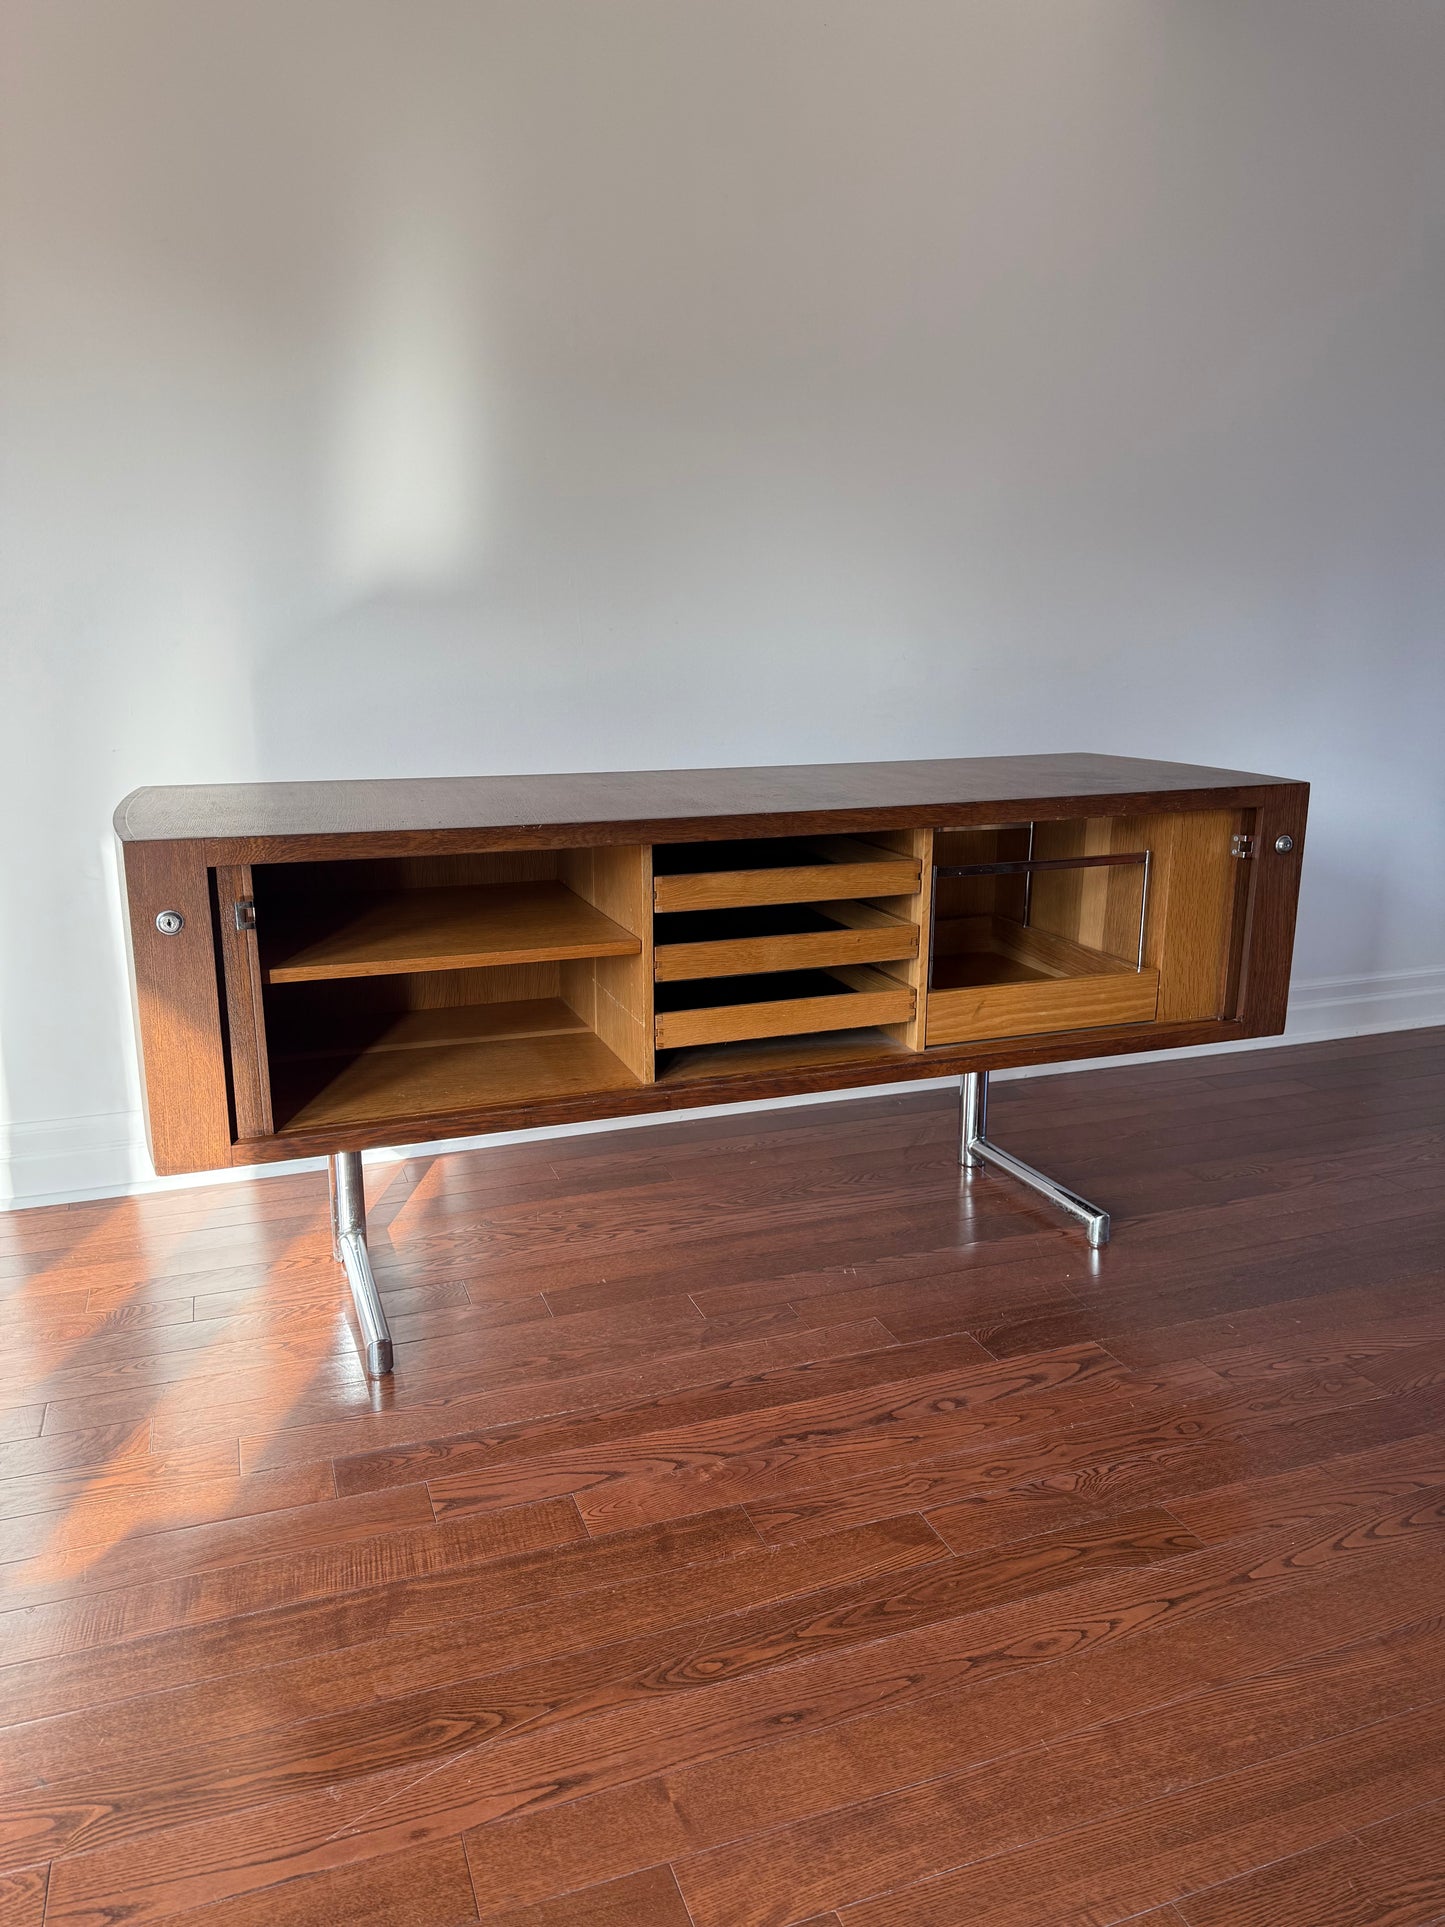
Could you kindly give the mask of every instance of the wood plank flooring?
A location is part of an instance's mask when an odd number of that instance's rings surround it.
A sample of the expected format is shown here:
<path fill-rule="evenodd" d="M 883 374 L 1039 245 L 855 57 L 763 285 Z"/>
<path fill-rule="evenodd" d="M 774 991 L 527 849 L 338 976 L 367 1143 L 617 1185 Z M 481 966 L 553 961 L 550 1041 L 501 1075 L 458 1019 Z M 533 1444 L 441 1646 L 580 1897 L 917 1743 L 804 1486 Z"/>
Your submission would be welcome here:
<path fill-rule="evenodd" d="M 956 1097 L 935 1091 L 510 1147 L 369 1169 L 373 1255 L 397 1340 L 395 1380 L 374 1388 L 361 1375 L 316 1174 L 11 1214 L 0 1237 L 0 1927 L 104 1927 L 173 1919 L 203 1927 L 458 1927 L 1369 1927 L 1445 1921 L 1445 1030 L 999 1084 L 990 1115 L 998 1139 L 1111 1209 L 1116 1241 L 1100 1254 L 1005 1178 L 958 1171 Z"/>

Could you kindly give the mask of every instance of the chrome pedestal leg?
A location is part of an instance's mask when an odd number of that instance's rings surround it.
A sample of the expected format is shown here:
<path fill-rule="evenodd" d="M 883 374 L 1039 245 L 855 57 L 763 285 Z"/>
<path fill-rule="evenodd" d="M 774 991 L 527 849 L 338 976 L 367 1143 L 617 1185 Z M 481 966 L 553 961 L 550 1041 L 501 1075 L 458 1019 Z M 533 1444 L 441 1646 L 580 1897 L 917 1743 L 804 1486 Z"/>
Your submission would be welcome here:
<path fill-rule="evenodd" d="M 1090 1246 L 1097 1249 L 1110 1241 L 1110 1214 L 993 1144 L 987 1137 L 988 1072 L 965 1073 L 962 1079 L 960 1161 L 965 1168 L 978 1168 L 988 1163 L 997 1166 L 1084 1224 Z"/>
<path fill-rule="evenodd" d="M 393 1365 L 392 1339 L 371 1268 L 367 1243 L 365 1203 L 360 1152 L 340 1152 L 329 1158 L 334 1255 L 345 1268 L 361 1332 L 365 1369 L 370 1378 L 380 1378 L 390 1373 Z"/>

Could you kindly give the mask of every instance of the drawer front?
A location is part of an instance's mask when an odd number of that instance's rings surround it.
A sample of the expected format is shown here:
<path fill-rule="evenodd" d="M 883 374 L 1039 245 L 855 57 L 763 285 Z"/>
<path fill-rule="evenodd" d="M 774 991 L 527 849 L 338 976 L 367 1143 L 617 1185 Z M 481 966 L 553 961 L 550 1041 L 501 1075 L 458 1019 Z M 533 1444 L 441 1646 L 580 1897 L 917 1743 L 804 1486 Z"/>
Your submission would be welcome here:
<path fill-rule="evenodd" d="M 934 1045 L 1093 1028 L 1112 1024 L 1149 1022 L 1155 1019 L 1158 997 L 1158 972 L 1149 970 L 1041 982 L 992 984 L 932 991 L 927 1000 L 926 1045 Z"/>
<path fill-rule="evenodd" d="M 740 1004 L 724 1004 L 658 1013 L 655 1019 L 657 1048 L 671 1048 L 908 1022 L 914 1012 L 915 994 L 911 987 L 876 972 L 859 969 L 834 973 L 851 988 L 837 993 Z"/>
<path fill-rule="evenodd" d="M 889 927 L 841 928 L 789 934 L 658 945 L 655 954 L 655 975 L 658 982 L 753 974 L 907 959 L 918 955 L 919 939 L 917 928 L 897 920 Z"/>

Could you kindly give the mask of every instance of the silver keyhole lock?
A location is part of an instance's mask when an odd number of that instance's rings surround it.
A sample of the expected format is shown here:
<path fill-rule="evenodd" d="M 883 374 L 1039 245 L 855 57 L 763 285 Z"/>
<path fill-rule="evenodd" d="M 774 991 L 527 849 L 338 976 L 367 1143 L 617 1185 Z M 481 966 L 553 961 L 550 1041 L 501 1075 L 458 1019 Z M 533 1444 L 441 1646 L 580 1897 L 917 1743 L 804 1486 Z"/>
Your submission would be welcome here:
<path fill-rule="evenodd" d="M 168 936 L 179 933 L 184 926 L 184 917 L 179 911 L 166 910 L 159 913 L 155 919 L 155 926 L 160 933 Z"/>
<path fill-rule="evenodd" d="M 1282 854 L 1287 854 L 1294 849 L 1294 838 L 1287 834 L 1282 834 L 1276 838 L 1274 845 L 1276 852 Z"/>

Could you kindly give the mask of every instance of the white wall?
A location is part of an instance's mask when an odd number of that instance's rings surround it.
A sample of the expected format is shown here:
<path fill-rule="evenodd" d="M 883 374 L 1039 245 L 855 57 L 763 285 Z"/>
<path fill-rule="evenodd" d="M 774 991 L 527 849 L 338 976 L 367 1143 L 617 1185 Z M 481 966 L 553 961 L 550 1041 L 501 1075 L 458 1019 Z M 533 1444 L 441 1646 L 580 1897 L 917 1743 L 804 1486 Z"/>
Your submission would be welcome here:
<path fill-rule="evenodd" d="M 139 783 L 725 763 L 1090 748 L 1193 759 L 1310 778 L 1316 787 L 1296 973 L 1315 1028 L 1445 1018 L 1445 877 L 1440 736 L 1445 714 L 1445 114 L 1445 10 L 1411 0 L 80 0 L 6 0 L 3 120 L 6 422 L 0 1050 L 17 1194 L 47 1194 L 136 1174 L 136 1094 L 108 816 Z"/>

